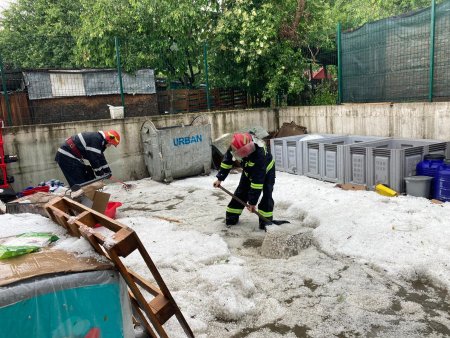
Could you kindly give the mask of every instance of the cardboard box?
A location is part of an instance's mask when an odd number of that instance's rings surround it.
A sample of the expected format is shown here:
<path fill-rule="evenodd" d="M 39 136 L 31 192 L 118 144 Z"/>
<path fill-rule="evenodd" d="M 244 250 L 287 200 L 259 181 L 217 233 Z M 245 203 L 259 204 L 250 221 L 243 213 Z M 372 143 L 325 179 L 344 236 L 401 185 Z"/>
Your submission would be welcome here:
<path fill-rule="evenodd" d="M 54 194 L 43 192 L 37 192 L 37 193 L 19 198 L 6 204 L 6 213 L 15 214 L 24 213 L 28 213 L 39 214 L 43 216 L 48 217 L 48 216 L 43 206 L 54 198 L 59 196 Z"/>
<path fill-rule="evenodd" d="M 334 186 L 342 189 L 345 190 L 367 190 L 367 187 L 364 185 L 359 185 L 348 183 L 344 183 L 346 184 L 337 184 Z"/>
<path fill-rule="evenodd" d="M 106 263 L 98 261 L 93 258 L 77 257 L 72 253 L 60 250 L 42 249 L 41 251 L 20 256 L 8 259 L 0 260 L 0 287 L 6 285 L 16 282 L 39 276 L 50 275 L 60 273 L 66 273 L 113 269 L 112 263 Z"/>

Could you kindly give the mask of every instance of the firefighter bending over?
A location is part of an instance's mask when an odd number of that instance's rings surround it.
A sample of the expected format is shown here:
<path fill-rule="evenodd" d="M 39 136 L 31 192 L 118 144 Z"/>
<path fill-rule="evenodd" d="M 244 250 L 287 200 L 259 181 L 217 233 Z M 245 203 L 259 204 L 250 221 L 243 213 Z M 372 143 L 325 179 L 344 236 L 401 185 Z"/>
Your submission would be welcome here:
<path fill-rule="evenodd" d="M 55 159 L 62 171 L 70 187 L 76 184 L 82 184 L 95 178 L 111 174 L 111 170 L 104 156 L 104 151 L 112 145 L 116 147 L 120 142 L 120 136 L 118 132 L 114 130 L 90 132 L 83 132 L 70 137 L 61 145 L 56 154 Z M 85 164 L 84 160 L 88 161 L 90 165 Z"/>
<path fill-rule="evenodd" d="M 274 199 L 273 201 L 272 194 L 275 182 L 275 163 L 271 154 L 267 151 L 266 146 L 264 141 L 258 139 L 253 135 L 249 133 L 235 133 L 233 137 L 231 144 L 224 156 L 218 174 L 216 175 L 217 179 L 213 184 L 216 188 L 220 186 L 222 181 L 224 181 L 232 168 L 233 162 L 236 160 L 240 162 L 243 169 L 239 184 L 234 194 L 239 198 L 249 204 L 249 211 L 254 212 L 260 196 L 262 193 L 257 212 L 269 220 L 273 220 Z M 228 205 L 226 212 L 226 226 L 229 227 L 238 223 L 239 219 L 244 207 L 238 202 L 232 199 Z M 265 229 L 266 225 L 260 218 L 259 225 L 259 229 Z"/>

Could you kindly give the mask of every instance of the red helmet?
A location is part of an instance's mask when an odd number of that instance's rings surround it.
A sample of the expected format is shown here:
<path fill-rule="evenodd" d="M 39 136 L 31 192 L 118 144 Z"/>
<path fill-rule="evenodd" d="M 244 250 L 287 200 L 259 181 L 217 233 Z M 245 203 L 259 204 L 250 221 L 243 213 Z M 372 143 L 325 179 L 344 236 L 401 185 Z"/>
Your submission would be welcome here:
<path fill-rule="evenodd" d="M 234 157 L 241 159 L 250 155 L 255 149 L 255 145 L 253 141 L 252 136 L 248 133 L 237 133 L 232 136 L 234 137 L 233 138 L 231 144 L 232 152 Z"/>
<path fill-rule="evenodd" d="M 114 130 L 109 130 L 103 132 L 105 136 L 105 139 L 107 143 L 115 146 L 116 148 L 118 144 L 119 146 L 120 140 L 120 136 L 118 132 Z"/>

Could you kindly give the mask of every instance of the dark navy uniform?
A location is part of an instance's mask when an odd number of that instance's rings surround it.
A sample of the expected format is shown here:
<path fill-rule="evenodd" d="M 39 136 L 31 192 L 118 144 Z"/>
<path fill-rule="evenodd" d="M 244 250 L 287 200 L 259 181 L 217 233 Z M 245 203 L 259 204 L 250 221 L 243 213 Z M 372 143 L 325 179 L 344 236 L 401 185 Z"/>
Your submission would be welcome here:
<path fill-rule="evenodd" d="M 274 202 L 272 195 L 275 182 L 275 162 L 265 146 L 262 147 L 255 144 L 255 151 L 248 156 L 242 159 L 241 164 L 243 171 L 238 187 L 234 193 L 237 197 L 251 205 L 256 205 L 262 192 L 262 197 L 258 205 L 258 212 L 267 219 L 272 220 L 273 216 Z M 238 202 L 232 199 L 228 205 L 226 212 L 226 225 L 233 225 L 237 223 L 244 207 Z M 231 152 L 231 148 L 229 148 L 226 153 L 221 164 L 219 172 L 216 176 L 219 181 L 224 181 L 232 167 L 233 163 L 233 156 Z M 260 220 L 260 228 L 264 228 L 264 222 Z"/>
<path fill-rule="evenodd" d="M 106 149 L 107 144 L 104 133 L 101 131 L 99 132 L 86 132 L 80 133 L 71 137 L 64 142 L 58 150 L 55 159 L 60 167 L 70 186 L 83 183 L 93 179 L 97 176 L 101 176 L 112 173 L 103 153 Z M 84 160 L 88 161 L 90 165 L 85 165 Z"/>

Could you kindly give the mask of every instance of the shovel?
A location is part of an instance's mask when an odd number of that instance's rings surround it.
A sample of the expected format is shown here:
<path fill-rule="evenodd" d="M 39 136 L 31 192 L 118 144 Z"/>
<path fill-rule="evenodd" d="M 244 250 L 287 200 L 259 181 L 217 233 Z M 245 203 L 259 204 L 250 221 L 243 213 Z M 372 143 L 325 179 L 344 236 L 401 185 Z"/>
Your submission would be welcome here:
<path fill-rule="evenodd" d="M 73 192 L 80 190 L 83 187 L 96 182 L 99 181 L 110 178 L 111 176 L 111 174 L 107 174 L 107 175 L 102 176 L 79 184 L 75 184 L 70 187 L 70 190 Z"/>
<path fill-rule="evenodd" d="M 270 220 L 263 216 L 258 212 L 256 211 L 251 211 L 254 213 L 263 221 L 268 224 L 272 224 L 271 223 L 278 225 L 289 223 L 291 223 L 289 221 L 285 220 Z M 245 202 L 236 196 L 225 188 L 220 185 L 219 184 L 219 188 L 229 195 L 234 199 L 245 207 L 249 207 L 249 204 Z"/>
<path fill-rule="evenodd" d="M 132 184 L 128 184 L 124 182 L 119 180 L 116 178 L 112 176 L 110 176 L 109 179 L 117 183 L 123 184 L 122 185 L 122 187 L 127 191 L 128 191 L 134 187 Z"/>

